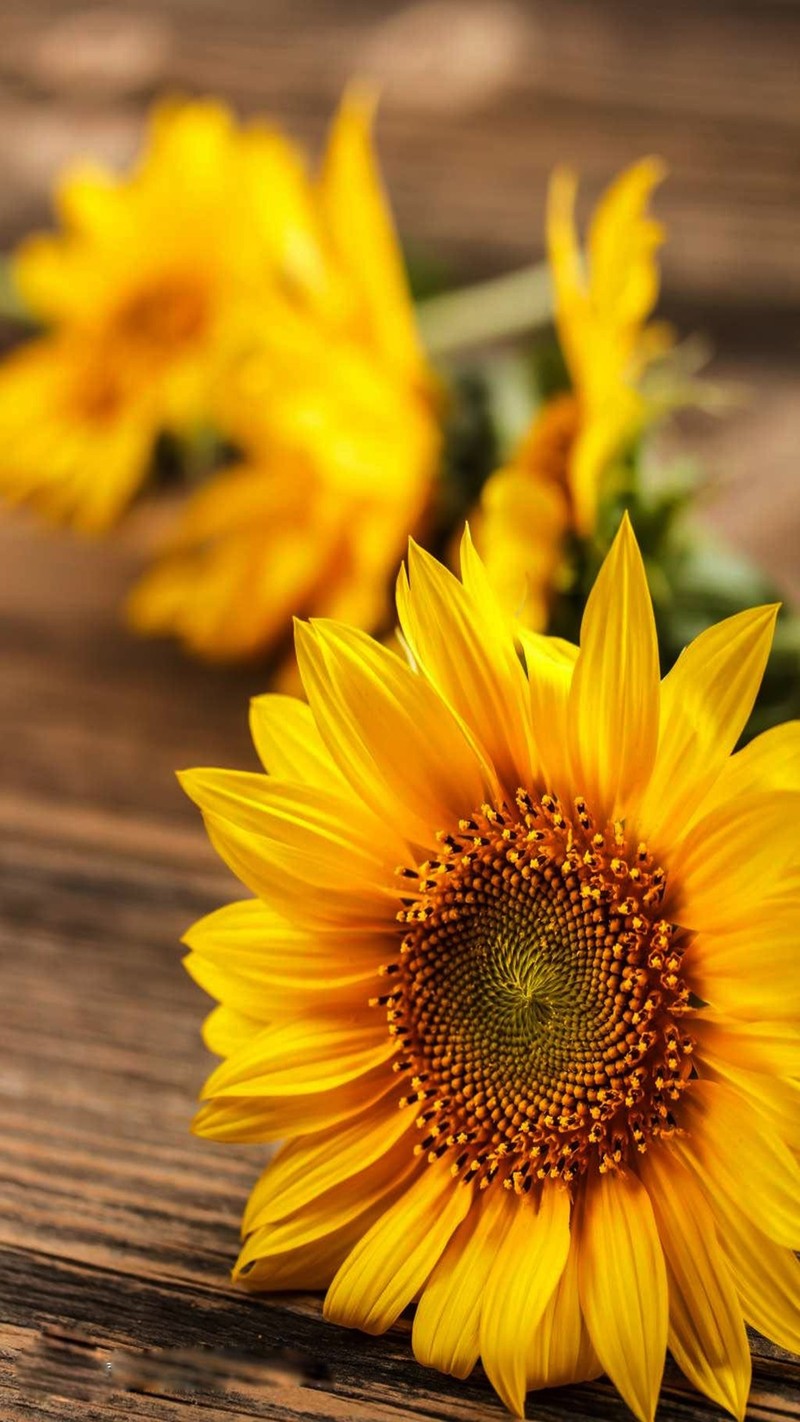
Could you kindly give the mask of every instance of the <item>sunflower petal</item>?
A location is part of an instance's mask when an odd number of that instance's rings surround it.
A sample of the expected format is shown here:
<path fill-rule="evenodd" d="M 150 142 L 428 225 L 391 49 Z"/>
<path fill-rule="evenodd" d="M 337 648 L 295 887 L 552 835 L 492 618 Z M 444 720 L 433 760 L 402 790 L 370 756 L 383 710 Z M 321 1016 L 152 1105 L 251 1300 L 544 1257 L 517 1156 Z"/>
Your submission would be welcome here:
<path fill-rule="evenodd" d="M 794 1249 L 800 1245 L 800 1171 L 790 1151 L 777 1136 L 766 1131 L 762 1120 L 741 1094 L 722 1083 L 699 1080 L 694 1082 L 682 1101 L 682 1122 L 687 1134 L 681 1141 L 682 1151 L 691 1162 L 712 1199 L 724 1194 L 736 1201 L 753 1223 L 777 1243 Z M 747 1188 L 742 1188 L 742 1162 L 746 1162 Z"/>
<path fill-rule="evenodd" d="M 728 761 L 750 715 L 762 678 L 771 645 L 777 608 L 768 606 L 737 614 L 705 630 L 683 651 L 661 686 L 661 727 L 655 768 L 639 814 L 640 834 L 657 844 L 666 826 L 687 824 Z"/>
<path fill-rule="evenodd" d="M 724 804 L 696 821 L 671 860 L 668 892 L 679 922 L 695 931 L 712 933 L 735 925 L 781 888 L 787 872 L 800 858 L 795 830 L 800 812 L 800 793 L 793 791 L 767 791 L 752 795 L 747 800 Z"/>
<path fill-rule="evenodd" d="M 394 869 L 401 843 L 391 841 L 391 831 L 377 844 L 373 824 L 366 825 L 343 796 L 326 792 L 315 787 L 282 783 L 267 776 L 248 772 L 196 769 L 178 775 L 182 788 L 204 813 L 229 822 L 236 827 L 297 853 L 312 847 L 321 864 L 328 858 L 332 861 L 332 871 L 336 877 L 345 864 L 349 879 L 394 883 Z"/>
<path fill-rule="evenodd" d="M 646 1153 L 639 1170 L 653 1207 L 666 1263 L 669 1294 L 669 1347 L 677 1363 L 696 1388 L 740 1419 L 744 1418 L 751 1377 L 751 1363 L 748 1343 L 736 1289 L 717 1240 L 713 1215 L 698 1185 L 675 1156 L 659 1149 Z"/>
<path fill-rule="evenodd" d="M 504 1192 L 504 1206 L 508 1223 L 485 1288 L 480 1321 L 480 1352 L 487 1375 L 506 1406 L 517 1416 L 523 1416 L 526 1385 L 526 1368 L 531 1341 L 563 1272 L 569 1250 L 569 1192 L 545 1182 L 538 1206 L 531 1197 Z"/>
<path fill-rule="evenodd" d="M 718 1192 L 709 1199 L 717 1222 L 720 1242 L 725 1253 L 739 1294 L 744 1315 L 748 1322 L 766 1337 L 790 1351 L 800 1354 L 800 1261 L 793 1250 L 777 1244 L 756 1228 L 728 1195 Z"/>
<path fill-rule="evenodd" d="M 263 1027 L 263 1022 L 257 1018 L 238 1011 L 229 1005 L 221 1004 L 212 1010 L 203 1023 L 202 1032 L 203 1044 L 212 1054 L 227 1057 L 247 1044 Z"/>
<path fill-rule="evenodd" d="M 419 1165 L 411 1153 L 395 1151 L 379 1159 L 359 1174 L 354 1183 L 345 1182 L 306 1202 L 304 1206 L 277 1220 L 266 1221 L 250 1232 L 242 1247 L 236 1266 L 235 1273 L 245 1270 L 257 1259 L 294 1250 L 328 1235 L 361 1216 L 365 1210 L 382 1201 L 385 1205 L 391 1205 Z"/>
<path fill-rule="evenodd" d="M 422 365 L 421 350 L 399 244 L 373 152 L 371 138 L 373 103 L 367 95 L 353 91 L 345 96 L 330 132 L 320 187 L 320 199 L 325 219 L 339 259 L 360 295 L 376 350 L 404 373 L 414 374 Z"/>
<path fill-rule="evenodd" d="M 323 1236 L 275 1254 L 265 1253 L 251 1260 L 246 1268 L 237 1265 L 233 1275 L 237 1283 L 249 1291 L 274 1292 L 292 1290 L 315 1290 L 327 1288 L 340 1265 L 357 1242 L 385 1208 L 385 1196 L 375 1202 L 354 1218 Z"/>
<path fill-rule="evenodd" d="M 316 1019 L 301 1017 L 270 1026 L 261 1031 L 239 1051 L 218 1067 L 205 1084 L 203 1100 L 224 1096 L 293 1096 L 329 1091 L 367 1073 L 371 1068 L 388 1062 L 397 1050 L 397 1042 L 388 1037 L 380 1022 L 364 1026 L 352 1025 L 334 1018 Z"/>
<path fill-rule="evenodd" d="M 416 663 L 456 715 L 470 727 L 509 797 L 530 779 L 527 698 L 525 679 L 507 619 L 502 615 L 486 579 L 478 597 L 412 540 L 409 547 L 407 580 L 402 574 L 398 584 L 398 609 L 402 630 Z M 482 568 L 466 531 L 462 554 L 471 571 L 473 586 Z"/>
<path fill-rule="evenodd" d="M 340 1268 L 327 1293 L 324 1308 L 325 1317 L 342 1325 L 360 1328 L 369 1333 L 381 1333 L 391 1325 L 427 1280 L 455 1230 L 469 1211 L 472 1194 L 472 1187 L 454 1182 L 448 1163 L 424 1167 L 415 1181 L 379 1219 L 355 1247 Z"/>
<path fill-rule="evenodd" d="M 389 1153 L 412 1127 L 419 1108 L 413 1106 L 400 1110 L 394 1100 L 382 1103 L 350 1121 L 321 1132 L 295 1138 L 284 1146 L 268 1165 L 250 1195 L 243 1218 L 243 1230 L 248 1233 L 266 1223 L 273 1222 L 300 1209 L 319 1195 L 358 1174 Z M 409 1144 L 409 1159 L 413 1152 Z"/>
<path fill-rule="evenodd" d="M 711 790 L 702 803 L 699 811 L 704 815 L 720 806 L 769 790 L 789 790 L 800 791 L 800 721 L 792 721 L 771 728 L 753 739 L 741 750 L 727 759 Z"/>
<path fill-rule="evenodd" d="M 795 1020 L 797 994 L 792 988 L 798 965 L 797 940 L 800 903 L 787 900 L 762 902 L 756 910 L 744 915 L 732 926 L 720 933 L 699 933 L 695 935 L 684 958 L 682 970 L 693 993 L 720 1011 L 745 1020 Z"/>
<path fill-rule="evenodd" d="M 316 622 L 310 627 L 297 624 L 297 654 L 304 683 L 319 730 L 342 773 L 383 821 L 394 822 L 403 836 L 422 845 L 435 845 L 435 831 L 472 812 L 485 796 L 485 780 L 474 750 L 451 711 L 422 676 L 415 674 L 399 657 L 361 633 L 334 623 Z"/>
<path fill-rule="evenodd" d="M 327 932 L 299 928 L 282 919 L 258 899 L 230 903 L 195 923 L 183 937 L 192 950 L 183 960 L 188 973 L 204 991 L 242 1013 L 265 1023 L 280 1013 L 283 1017 L 310 1010 L 358 1009 L 380 991 L 380 966 L 391 961 L 397 950 L 395 928 L 385 935 L 357 933 L 355 929 Z"/>
<path fill-rule="evenodd" d="M 386 884 L 372 882 L 371 886 L 359 879 L 359 870 L 371 872 L 357 854 L 349 855 L 345 849 L 310 833 L 302 846 L 282 843 L 253 833 L 210 811 L 205 811 L 204 821 L 209 840 L 221 858 L 243 884 L 284 916 L 307 928 L 333 929 L 348 921 L 353 924 L 354 932 L 378 934 L 389 926 L 395 918 L 396 892 Z"/>
<path fill-rule="evenodd" d="M 655 622 L 642 559 L 629 519 L 626 515 L 587 601 L 582 624 L 580 653 L 575 665 L 569 697 L 569 717 L 575 792 L 584 794 L 594 816 L 609 817 L 629 815 L 648 782 L 656 754 L 659 723 L 659 664 Z"/>
<path fill-rule="evenodd" d="M 228 1095 L 203 1103 L 192 1124 L 194 1134 L 213 1140 L 246 1143 L 264 1143 L 281 1141 L 294 1134 L 320 1131 L 345 1122 L 383 1099 L 396 1084 L 394 1076 L 381 1066 L 337 1087 L 300 1096 L 280 1096 Z"/>
<path fill-rule="evenodd" d="M 580 1213 L 579 1285 L 581 1304 L 592 1342 L 606 1372 L 640 1422 L 652 1422 L 664 1367 L 668 1328 L 668 1294 L 666 1268 L 652 1206 L 643 1184 L 629 1172 L 601 1175 L 587 1183 Z"/>
<path fill-rule="evenodd" d="M 250 729 L 257 753 L 265 769 L 279 778 L 313 785 L 321 789 L 343 791 L 345 785 L 319 734 L 310 707 L 296 697 L 275 693 L 269 693 L 252 698 L 250 705 Z"/>
<path fill-rule="evenodd" d="M 494 1190 L 481 1193 L 473 1209 L 451 1238 L 450 1242 L 427 1282 L 415 1314 L 412 1337 L 414 1353 L 419 1362 L 462 1379 L 469 1375 L 477 1362 L 480 1351 L 480 1319 L 487 1280 L 509 1223 L 503 1192 Z"/>
<path fill-rule="evenodd" d="M 565 749 L 568 739 L 568 705 L 575 663 L 579 654 L 579 648 L 559 638 L 549 637 L 520 628 L 518 634 L 525 658 L 528 678 L 535 763 L 543 788 L 568 802 L 571 786 L 565 762 Z"/>
<path fill-rule="evenodd" d="M 578 1284 L 578 1249 L 576 1232 L 572 1231 L 568 1258 L 559 1283 L 535 1331 L 527 1359 L 526 1378 L 528 1390 L 554 1387 L 593 1379 L 599 1376 L 603 1370 L 589 1336 L 581 1311 Z"/>
<path fill-rule="evenodd" d="M 800 1031 L 790 1022 L 740 1022 L 705 1009 L 692 1017 L 692 1034 L 698 1041 L 701 1055 L 716 1061 L 722 1060 L 747 1071 L 769 1073 L 782 1077 L 800 1077 Z"/>

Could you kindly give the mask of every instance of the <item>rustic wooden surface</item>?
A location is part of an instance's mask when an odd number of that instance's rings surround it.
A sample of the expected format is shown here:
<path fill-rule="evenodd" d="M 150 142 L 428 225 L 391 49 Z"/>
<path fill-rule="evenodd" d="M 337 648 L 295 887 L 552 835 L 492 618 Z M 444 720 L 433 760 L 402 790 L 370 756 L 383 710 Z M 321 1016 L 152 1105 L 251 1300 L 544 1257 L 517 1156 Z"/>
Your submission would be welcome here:
<path fill-rule="evenodd" d="M 185 764 L 254 765 L 246 731 L 246 697 L 263 687 L 258 672 L 218 673 L 188 663 L 172 648 L 136 643 L 118 629 L 115 608 L 134 571 L 133 538 L 90 548 L 9 518 L 0 521 L 0 1041 L 0 1418 L 9 1419 L 221 1418 L 495 1419 L 503 1412 L 480 1373 L 461 1386 L 411 1363 L 406 1322 L 379 1341 L 324 1326 L 316 1297 L 262 1301 L 238 1295 L 227 1282 L 241 1208 L 262 1154 L 195 1141 L 188 1132 L 194 1096 L 208 1065 L 197 1035 L 205 1000 L 181 971 L 177 939 L 195 917 L 236 894 L 172 777 Z M 175 0 L 84 9 L 58 0 L 5 0 L 0 37 L 0 242 L 44 219 L 48 181 L 77 144 L 116 159 L 132 150 L 147 100 L 163 87 L 224 92 L 247 111 L 266 106 L 314 141 L 345 77 L 372 71 L 385 81 L 381 150 L 404 230 L 420 251 L 440 249 L 457 272 L 500 270 L 538 251 L 544 174 L 559 156 L 579 161 L 592 191 L 621 163 L 648 148 L 664 153 L 674 173 L 661 207 L 673 230 L 666 275 L 666 311 L 710 333 L 719 351 L 717 374 L 747 382 L 751 401 L 722 422 L 698 422 L 690 433 L 719 486 L 708 515 L 739 544 L 763 558 L 788 591 L 800 594 L 796 554 L 800 521 L 796 325 L 800 300 L 800 119 L 796 81 L 800 10 L 772 0 L 659 7 L 630 3 L 433 0 L 412 6 L 313 0 Z M 771 1420 L 797 1413 L 799 1370 L 784 1354 L 757 1340 L 751 1417 Z M 532 1399 L 535 1418 L 623 1418 L 626 1411 L 604 1383 Z M 661 1418 L 701 1418 L 715 1414 L 669 1367 Z"/>

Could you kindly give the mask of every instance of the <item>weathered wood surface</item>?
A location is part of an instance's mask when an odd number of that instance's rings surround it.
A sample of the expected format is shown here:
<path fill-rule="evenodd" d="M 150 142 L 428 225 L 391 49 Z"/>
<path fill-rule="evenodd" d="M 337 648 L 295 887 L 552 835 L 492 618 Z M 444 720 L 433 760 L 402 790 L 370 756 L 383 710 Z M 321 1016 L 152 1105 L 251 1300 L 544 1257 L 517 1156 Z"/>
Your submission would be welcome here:
<path fill-rule="evenodd" d="M 135 538 L 90 548 L 11 519 L 0 521 L 0 1255 L 0 1418 L 23 1419 L 209 1418 L 490 1419 L 503 1414 L 480 1372 L 464 1386 L 414 1367 L 405 1323 L 378 1341 L 324 1326 L 317 1298 L 266 1301 L 239 1296 L 227 1282 L 241 1208 L 261 1155 L 195 1141 L 188 1132 L 194 1096 L 208 1065 L 197 1035 L 205 1000 L 181 971 L 177 941 L 189 921 L 236 893 L 172 777 L 185 764 L 254 765 L 245 727 L 247 695 L 262 688 L 259 672 L 219 673 L 188 663 L 173 649 L 134 642 L 118 629 L 115 608 L 135 569 Z M 185 0 L 103 7 L 101 23 L 61 0 L 5 0 L 0 41 L 0 241 L 44 218 L 46 183 L 77 143 L 120 158 L 134 145 L 146 101 L 161 86 L 222 91 L 248 111 L 266 106 L 314 140 L 345 76 L 374 67 L 387 80 L 381 149 L 404 229 L 421 248 L 438 248 L 461 270 L 497 270 L 538 250 L 544 172 L 561 155 L 578 160 L 595 188 L 617 165 L 645 149 L 663 151 L 675 172 L 661 209 L 673 226 L 665 304 L 717 338 L 720 374 L 749 382 L 753 400 L 726 421 L 693 430 L 720 488 L 711 516 L 798 593 L 797 355 L 789 340 L 798 305 L 800 190 L 796 70 L 800 11 L 779 3 L 656 7 L 627 3 L 440 3 L 406 7 L 346 2 Z M 798 1365 L 757 1341 L 752 1418 L 794 1416 L 798 1403 Z M 626 1411 L 604 1383 L 532 1400 L 532 1417 L 623 1418 Z M 715 1413 L 669 1370 L 661 1417 L 704 1418 Z"/>

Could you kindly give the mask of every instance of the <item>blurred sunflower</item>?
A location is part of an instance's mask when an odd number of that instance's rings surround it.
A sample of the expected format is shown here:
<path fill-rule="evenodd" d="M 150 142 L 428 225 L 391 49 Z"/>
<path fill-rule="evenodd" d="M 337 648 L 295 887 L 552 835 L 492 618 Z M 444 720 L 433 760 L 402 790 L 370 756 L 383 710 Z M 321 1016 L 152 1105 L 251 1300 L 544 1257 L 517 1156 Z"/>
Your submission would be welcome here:
<path fill-rule="evenodd" d="M 245 454 L 245 460 L 195 495 L 157 564 L 134 590 L 128 609 L 134 627 L 143 633 L 175 633 L 196 652 L 221 659 L 253 655 L 271 646 L 293 612 L 308 611 L 342 616 L 374 629 L 388 615 L 390 577 L 410 530 L 421 529 L 431 497 L 440 451 L 439 390 L 422 354 L 402 260 L 370 144 L 371 105 L 357 95 L 346 98 L 334 123 L 319 179 L 304 181 L 294 218 L 304 261 L 274 260 L 257 341 L 216 390 L 215 421 Z M 297 253 L 286 243 L 287 259 Z"/>
<path fill-rule="evenodd" d="M 571 534 L 584 538 L 594 532 L 600 496 L 614 461 L 627 451 L 664 401 L 649 401 L 641 383 L 649 365 L 668 350 L 673 338 L 664 323 L 647 323 L 658 297 L 659 273 L 656 255 L 664 229 L 647 214 L 647 203 L 663 172 L 660 163 L 647 158 L 622 173 L 605 193 L 591 219 L 586 252 L 580 250 L 575 227 L 576 178 L 567 169 L 554 172 L 548 197 L 547 244 L 553 283 L 557 334 L 572 388 L 545 401 L 509 462 L 486 480 L 475 522 L 476 542 L 504 604 L 530 628 L 543 630 Z"/>
<path fill-rule="evenodd" d="M 290 143 L 264 127 L 240 129 L 224 106 L 211 102 L 164 103 L 154 110 L 142 158 L 131 172 L 120 177 L 84 164 L 67 172 L 56 195 L 62 230 L 26 240 L 13 258 L 12 277 L 28 313 L 52 332 L 30 342 L 0 367 L 0 491 L 16 500 L 29 500 L 50 516 L 88 531 L 101 531 L 117 518 L 149 471 L 156 435 L 163 431 L 190 436 L 208 417 L 214 394 L 232 360 L 251 343 L 271 264 L 305 268 L 305 234 L 296 210 L 303 202 L 302 166 Z"/>
<path fill-rule="evenodd" d="M 200 769 L 182 777 L 221 856 L 256 897 L 219 910 L 189 931 L 189 972 L 219 1003 L 205 1025 L 207 1045 L 225 1059 L 207 1082 L 195 1130 L 214 1139 L 257 1142 L 289 1137 L 256 1185 L 245 1213 L 237 1277 L 260 1289 L 327 1287 L 327 1317 L 378 1334 L 417 1300 L 412 1339 L 419 1361 L 464 1378 L 479 1359 L 508 1408 L 522 1415 L 526 1390 L 608 1374 L 639 1419 L 653 1418 L 667 1345 L 693 1385 L 743 1418 L 751 1373 L 744 1318 L 782 1345 L 798 1347 L 800 1176 L 792 1151 L 798 1144 L 797 924 L 800 725 L 783 725 L 731 756 L 752 706 L 769 652 L 775 608 L 742 613 L 700 635 L 661 684 L 652 608 L 638 546 L 626 519 L 598 578 L 585 611 L 580 647 L 524 632 L 525 667 L 482 564 L 465 536 L 461 582 L 413 544 L 398 586 L 398 612 L 412 664 L 360 632 L 327 620 L 298 625 L 296 646 L 309 705 L 279 695 L 257 698 L 251 711 L 255 746 L 272 776 Z"/>

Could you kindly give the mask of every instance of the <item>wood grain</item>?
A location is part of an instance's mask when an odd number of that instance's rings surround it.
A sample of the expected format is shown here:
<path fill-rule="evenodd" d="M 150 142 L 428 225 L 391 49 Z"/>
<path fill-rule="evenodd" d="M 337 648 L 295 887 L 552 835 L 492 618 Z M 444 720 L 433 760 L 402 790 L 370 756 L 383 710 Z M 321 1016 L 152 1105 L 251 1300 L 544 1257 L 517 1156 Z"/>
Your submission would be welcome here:
<path fill-rule="evenodd" d="M 0 1066 L 0 1415 L 5 1421 L 224 1418 L 498 1420 L 504 1413 L 479 1370 L 466 1385 L 414 1367 L 407 1320 L 378 1340 L 323 1325 L 318 1298 L 249 1299 L 228 1284 L 242 1206 L 264 1153 L 197 1142 L 188 1132 L 194 1098 L 208 1066 L 197 1032 L 207 1002 L 181 970 L 178 938 L 193 918 L 237 894 L 173 778 L 185 764 L 255 765 L 246 730 L 247 696 L 264 688 L 259 670 L 223 674 L 186 661 L 174 648 L 135 642 L 119 629 L 116 607 L 138 564 L 137 535 L 88 547 L 8 517 L 0 521 L 0 997 L 4 1009 Z M 579 162 L 591 193 L 625 160 L 651 148 L 665 154 L 673 173 L 660 209 L 673 229 L 666 270 L 666 309 L 717 340 L 719 373 L 749 384 L 751 401 L 726 420 L 691 428 L 719 488 L 708 515 L 798 595 L 797 358 L 791 337 L 799 303 L 800 117 L 795 76 L 800 9 L 776 2 L 643 7 L 632 0 L 379 4 L 364 0 L 179 0 L 86 7 L 59 0 L 5 0 L 0 51 L 0 243 L 44 220 L 51 177 L 76 146 L 118 160 L 134 150 L 147 102 L 163 89 L 215 90 L 249 111 L 269 109 L 314 143 L 346 77 L 373 71 L 385 84 L 380 143 L 403 229 L 416 249 L 442 252 L 455 271 L 496 271 L 539 251 L 544 175 L 559 156 Z M 785 1354 L 756 1338 L 751 1418 L 796 1416 L 800 1370 Z M 623 1419 L 626 1410 L 604 1382 L 536 1398 L 529 1410 L 538 1419 Z M 716 1415 L 669 1366 L 660 1417 L 701 1419 Z"/>

